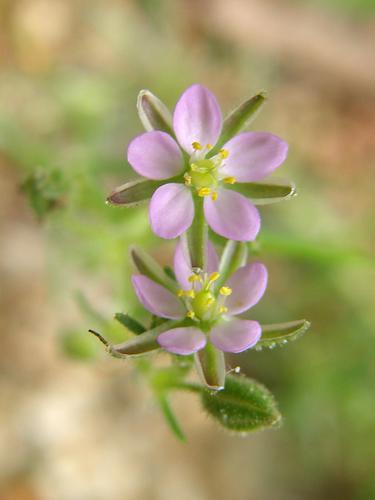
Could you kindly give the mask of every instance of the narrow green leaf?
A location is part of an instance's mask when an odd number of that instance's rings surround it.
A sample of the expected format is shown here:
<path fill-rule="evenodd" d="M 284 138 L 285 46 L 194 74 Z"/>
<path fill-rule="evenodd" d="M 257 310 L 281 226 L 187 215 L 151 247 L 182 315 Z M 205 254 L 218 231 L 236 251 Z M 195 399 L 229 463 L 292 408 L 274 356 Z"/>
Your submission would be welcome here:
<path fill-rule="evenodd" d="M 215 155 L 225 143 L 251 123 L 266 100 L 266 96 L 265 92 L 260 92 L 237 107 L 225 118 L 223 125 L 222 131 L 217 144 L 213 150 L 211 151 L 209 156 Z"/>
<path fill-rule="evenodd" d="M 223 389 L 225 381 L 225 376 L 226 372 L 225 367 L 225 360 L 223 352 L 215 348 L 211 343 L 207 343 L 205 347 L 196 353 L 195 358 L 197 370 L 203 383 L 210 389 L 219 391 Z"/>
<path fill-rule="evenodd" d="M 165 274 L 167 274 L 172 280 L 176 281 L 176 277 L 173 269 L 169 266 L 164 266 L 163 271 L 164 269 Z"/>
<path fill-rule="evenodd" d="M 166 274 L 164 270 L 149 254 L 138 247 L 131 247 L 130 253 L 135 266 L 140 273 L 143 274 L 166 288 L 174 294 L 178 289 L 178 285 L 176 281 L 172 279 Z"/>
<path fill-rule="evenodd" d="M 310 322 L 304 320 L 298 320 L 285 323 L 266 325 L 262 325 L 262 336 L 256 345 L 255 350 L 260 350 L 263 348 L 272 348 L 285 345 L 289 342 L 295 340 L 304 334 L 310 328 Z"/>
<path fill-rule="evenodd" d="M 140 179 L 139 179 L 125 183 L 117 188 L 108 196 L 107 201 L 109 204 L 126 207 L 132 207 L 137 206 L 150 199 L 155 190 L 162 185 L 166 181 L 159 181 Z"/>
<path fill-rule="evenodd" d="M 296 195 L 295 185 L 291 182 L 273 179 L 268 181 L 252 183 L 236 183 L 232 185 L 226 185 L 227 189 L 235 190 L 251 200 L 256 205 L 264 205 L 286 200 Z"/>
<path fill-rule="evenodd" d="M 226 380 L 225 387 L 222 391 L 214 393 L 207 390 L 201 394 L 201 398 L 202 404 L 207 413 L 217 421 L 224 427 L 237 432 L 246 433 L 260 429 L 273 427 L 277 425 L 281 422 L 281 416 L 278 410 L 273 396 L 265 387 L 254 380 L 241 376 L 237 376 L 227 375 Z"/>
<path fill-rule="evenodd" d="M 165 393 L 161 393 L 157 397 L 161 410 L 166 421 L 170 429 L 176 437 L 180 440 L 184 442 L 186 441 L 186 437 L 171 406 Z"/>
<path fill-rule="evenodd" d="M 129 315 L 124 313 L 116 313 L 114 316 L 115 319 L 126 328 L 136 335 L 138 335 L 145 332 L 146 328 L 140 323 Z"/>
<path fill-rule="evenodd" d="M 172 116 L 170 112 L 163 102 L 148 90 L 141 90 L 138 96 L 137 103 L 138 114 L 142 124 L 147 131 L 158 130 L 164 131 L 173 136 L 174 136 L 172 125 Z"/>

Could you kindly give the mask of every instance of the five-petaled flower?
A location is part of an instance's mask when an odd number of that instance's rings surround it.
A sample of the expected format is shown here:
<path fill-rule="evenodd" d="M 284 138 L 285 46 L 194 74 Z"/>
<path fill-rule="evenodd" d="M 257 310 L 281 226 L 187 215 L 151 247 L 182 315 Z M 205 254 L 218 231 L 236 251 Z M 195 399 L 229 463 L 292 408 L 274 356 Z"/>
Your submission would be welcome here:
<path fill-rule="evenodd" d="M 246 198 L 236 190 L 236 183 L 254 182 L 264 178 L 272 172 L 285 160 L 288 148 L 287 144 L 275 135 L 264 132 L 243 132 L 233 137 L 215 153 L 214 149 L 220 136 L 222 125 L 221 111 L 214 95 L 208 89 L 196 83 L 188 88 L 182 95 L 176 105 L 173 116 L 173 129 L 177 141 L 164 131 L 156 130 L 144 133 L 133 139 L 128 148 L 128 161 L 135 171 L 142 176 L 154 180 L 166 180 L 166 183 L 157 188 L 151 199 L 149 210 L 151 227 L 158 236 L 169 239 L 177 237 L 186 231 L 192 223 L 195 211 L 194 200 L 204 199 L 204 214 L 207 222 L 213 231 L 226 238 L 238 241 L 249 241 L 255 239 L 260 227 L 260 218 L 256 207 Z"/>
<path fill-rule="evenodd" d="M 210 243 L 206 249 L 207 263 L 206 269 L 196 273 L 193 272 L 182 242 L 176 246 L 174 261 L 174 271 L 180 287 L 175 295 L 173 293 L 141 273 L 132 277 L 132 282 L 139 300 L 147 310 L 157 316 L 170 319 L 179 319 L 188 318 L 188 325 L 168 330 L 160 334 L 157 339 L 160 346 L 169 352 L 182 355 L 189 355 L 205 347 L 206 343 L 210 342 L 218 349 L 225 352 L 238 353 L 255 346 L 261 336 L 261 326 L 255 321 L 234 317 L 253 307 L 264 294 L 267 284 L 267 271 L 264 265 L 257 262 L 240 267 L 225 284 L 220 283 L 220 276 L 218 272 L 218 260 L 214 247 Z"/>

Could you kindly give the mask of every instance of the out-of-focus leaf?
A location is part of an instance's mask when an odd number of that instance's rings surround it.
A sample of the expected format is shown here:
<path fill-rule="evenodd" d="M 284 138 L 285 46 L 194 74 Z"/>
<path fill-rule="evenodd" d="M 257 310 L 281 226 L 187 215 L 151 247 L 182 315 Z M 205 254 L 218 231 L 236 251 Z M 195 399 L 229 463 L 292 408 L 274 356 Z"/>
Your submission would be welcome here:
<path fill-rule="evenodd" d="M 39 219 L 43 219 L 51 212 L 63 207 L 63 199 L 66 189 L 66 183 L 60 170 L 56 169 L 47 170 L 39 168 L 34 172 L 27 176 L 21 185 L 22 191 L 27 195 L 29 202 Z"/>
<path fill-rule="evenodd" d="M 234 190 L 249 198 L 255 205 L 264 205 L 286 200 L 296 195 L 295 185 L 291 182 L 273 179 L 269 181 L 245 183 L 236 183 L 232 185 L 227 184 L 225 188 Z"/>
<path fill-rule="evenodd" d="M 241 376 L 237 376 L 227 375 L 225 384 L 225 388 L 221 391 L 213 393 L 207 390 L 201 393 L 202 404 L 207 413 L 217 421 L 224 427 L 232 431 L 246 433 L 260 429 L 273 427 L 281 423 L 281 415 L 278 410 L 273 395 L 265 387 L 254 380 Z"/>
<path fill-rule="evenodd" d="M 260 350 L 265 347 L 271 349 L 275 347 L 285 345 L 289 342 L 295 340 L 304 334 L 310 328 L 310 323 L 306 320 L 297 320 L 291 322 L 267 325 L 262 325 L 262 336 L 256 345 L 255 350 Z"/>
<path fill-rule="evenodd" d="M 117 188 L 108 196 L 107 201 L 110 204 L 125 207 L 132 207 L 137 206 L 150 199 L 155 190 L 162 185 L 166 181 L 158 181 L 152 180 L 139 179 L 125 183 Z"/>
<path fill-rule="evenodd" d="M 173 433 L 178 439 L 182 441 L 186 441 L 186 437 L 171 406 L 165 393 L 160 393 L 157 397 L 161 410 L 166 421 L 169 427 Z"/>
<path fill-rule="evenodd" d="M 93 339 L 83 334 L 83 332 L 75 330 L 68 330 L 62 333 L 61 340 L 61 347 L 65 355 L 71 358 L 79 360 L 89 360 L 93 359 L 97 356 L 98 352 L 98 347 L 93 340 Z"/>
<path fill-rule="evenodd" d="M 124 313 L 116 313 L 114 316 L 115 319 L 126 328 L 136 335 L 139 335 L 146 331 L 146 328 L 140 323 L 129 315 Z"/>

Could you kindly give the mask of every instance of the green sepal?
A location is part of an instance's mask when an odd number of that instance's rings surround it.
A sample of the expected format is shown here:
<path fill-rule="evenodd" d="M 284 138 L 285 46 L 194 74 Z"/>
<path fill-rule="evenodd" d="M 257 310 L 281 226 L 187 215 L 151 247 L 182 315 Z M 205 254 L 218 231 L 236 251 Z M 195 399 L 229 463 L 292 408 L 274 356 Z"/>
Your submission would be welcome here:
<path fill-rule="evenodd" d="M 246 243 L 230 240 L 228 240 L 225 246 L 221 256 L 219 267 L 219 272 L 220 276 L 215 285 L 217 289 L 226 282 L 231 275 L 240 267 L 244 266 L 246 264 L 248 253 L 248 249 Z"/>
<path fill-rule="evenodd" d="M 282 417 L 278 410 L 273 396 L 268 389 L 254 380 L 241 376 L 228 375 L 226 378 L 225 387 L 221 392 L 213 393 L 207 390 L 201 393 L 201 398 L 202 404 L 207 413 L 217 421 L 224 427 L 232 431 L 247 433 L 260 429 L 273 427 L 280 424 Z"/>
<path fill-rule="evenodd" d="M 233 137 L 249 125 L 265 102 L 266 98 L 265 92 L 261 92 L 242 103 L 227 116 L 224 121 L 221 134 L 217 143 L 209 155 L 210 156 L 217 154 L 222 146 Z"/>
<path fill-rule="evenodd" d="M 143 179 L 136 179 L 138 180 L 131 181 L 124 184 L 115 189 L 107 198 L 107 203 L 118 206 L 129 207 L 135 207 L 149 200 L 156 189 L 166 182 L 164 181 L 159 181 Z"/>
<path fill-rule="evenodd" d="M 140 273 L 148 277 L 159 284 L 163 286 L 173 293 L 176 293 L 178 289 L 178 285 L 176 281 L 166 274 L 163 268 L 147 253 L 141 249 L 135 246 L 130 249 L 130 254 L 135 266 Z"/>
<path fill-rule="evenodd" d="M 115 313 L 114 318 L 127 329 L 136 335 L 140 335 L 146 331 L 146 328 L 140 323 L 129 315 L 124 313 Z"/>
<path fill-rule="evenodd" d="M 146 131 L 161 130 L 173 136 L 174 135 L 172 127 L 172 116 L 170 112 L 163 102 L 148 90 L 140 90 L 137 101 L 137 109 L 140 120 L 146 130 Z"/>
<path fill-rule="evenodd" d="M 304 319 L 302 320 L 297 320 L 285 323 L 266 325 L 262 325 L 262 334 L 261 338 L 255 346 L 255 350 L 260 350 L 264 348 L 272 348 L 285 345 L 289 342 L 295 340 L 304 334 L 309 328 L 311 323 Z"/>
<path fill-rule="evenodd" d="M 224 353 L 215 348 L 211 343 L 207 343 L 206 346 L 195 354 L 196 367 L 199 375 L 206 387 L 212 390 L 220 391 L 224 388 L 226 371 Z"/>
<path fill-rule="evenodd" d="M 133 356 L 142 354 L 161 348 L 157 341 L 157 337 L 162 333 L 170 329 L 185 326 L 185 324 L 190 324 L 190 320 L 182 319 L 184 320 L 169 320 L 154 328 L 119 344 L 113 345 L 107 343 L 107 348 L 110 354 L 116 357 Z"/>
<path fill-rule="evenodd" d="M 256 205 L 263 205 L 270 204 L 286 200 L 296 195 L 296 190 L 295 186 L 292 182 L 273 179 L 269 181 L 245 183 L 236 183 L 232 185 L 229 184 L 224 187 L 238 192 L 251 200 Z"/>

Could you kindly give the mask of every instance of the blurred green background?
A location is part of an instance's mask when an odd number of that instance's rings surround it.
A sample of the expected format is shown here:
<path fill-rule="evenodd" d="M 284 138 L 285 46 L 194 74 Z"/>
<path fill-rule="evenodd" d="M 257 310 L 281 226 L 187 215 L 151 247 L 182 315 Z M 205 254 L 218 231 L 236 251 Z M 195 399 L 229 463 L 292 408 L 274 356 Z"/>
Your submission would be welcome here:
<path fill-rule="evenodd" d="M 370 0 L 251 0 L 105 0 L 2 0 L 0 4 L 0 336 L 0 500 L 191 500 L 346 500 L 375 499 L 374 462 L 374 391 L 375 269 L 373 259 L 375 201 L 374 188 L 375 67 L 372 60 L 375 41 L 375 3 Z M 245 353 L 228 361 L 259 380 L 275 394 L 285 419 L 282 429 L 241 437 L 225 433 L 204 415 L 193 395 L 177 394 L 173 401 L 190 440 L 183 446 L 169 432 L 144 380 L 134 371 L 132 363 L 111 359 L 86 332 L 88 327 L 102 329 L 118 310 L 142 315 L 129 284 L 131 269 L 126 248 L 135 241 L 149 249 L 162 264 L 170 262 L 174 244 L 155 239 L 148 226 L 146 207 L 129 211 L 104 205 L 107 193 L 133 176 L 125 160 L 126 145 L 132 136 L 142 131 L 134 106 L 139 89 L 149 88 L 172 108 L 183 89 L 197 81 L 209 87 L 218 97 L 224 112 L 263 88 L 269 92 L 268 103 L 251 128 L 273 132 L 290 143 L 289 158 L 276 175 L 296 180 L 299 196 L 288 202 L 261 208 L 263 224 L 256 255 L 270 268 L 270 283 L 265 297 L 253 313 L 263 324 L 308 318 L 313 325 L 303 338 L 279 350 Z"/>

